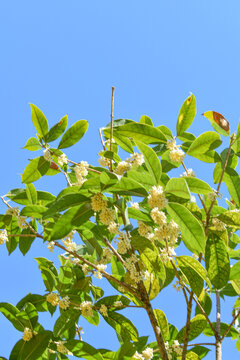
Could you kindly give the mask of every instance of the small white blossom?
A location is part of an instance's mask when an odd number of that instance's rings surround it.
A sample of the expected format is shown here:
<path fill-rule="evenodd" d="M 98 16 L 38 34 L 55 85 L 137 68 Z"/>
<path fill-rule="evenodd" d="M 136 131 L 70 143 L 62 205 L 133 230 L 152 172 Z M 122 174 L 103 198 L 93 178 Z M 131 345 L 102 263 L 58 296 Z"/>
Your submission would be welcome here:
<path fill-rule="evenodd" d="M 97 271 L 95 271 L 93 272 L 94 276 L 95 276 L 99 279 L 102 279 L 102 272 L 105 271 L 106 267 L 107 269 L 107 265 L 103 264 L 98 264 L 97 267 Z"/>
<path fill-rule="evenodd" d="M 117 250 L 120 254 L 124 254 L 128 252 L 127 251 L 131 248 L 131 245 L 127 235 L 125 233 L 121 232 L 119 234 L 119 239 L 118 237 L 119 242 L 117 244 Z"/>
<path fill-rule="evenodd" d="M 131 163 L 126 161 L 122 161 L 120 162 L 119 162 L 117 166 L 114 170 L 114 173 L 118 175 L 122 175 L 126 172 L 130 170 L 132 165 L 131 164 Z"/>
<path fill-rule="evenodd" d="M 153 355 L 153 349 L 148 347 L 143 351 L 142 350 L 142 355 L 144 358 L 144 359 L 148 360 L 152 359 Z"/>
<path fill-rule="evenodd" d="M 115 217 L 115 211 L 109 208 L 107 208 L 103 209 L 100 213 L 99 218 L 101 222 L 105 225 L 110 225 L 110 223 L 114 221 Z"/>
<path fill-rule="evenodd" d="M 143 154 L 135 153 L 133 154 L 131 154 L 131 158 L 132 158 L 133 165 L 136 165 L 137 167 L 141 166 L 144 162 L 144 158 Z"/>
<path fill-rule="evenodd" d="M 82 266 L 82 270 L 85 276 L 86 275 L 87 275 L 89 271 L 89 268 L 87 264 L 83 264 Z"/>
<path fill-rule="evenodd" d="M 138 221 L 138 232 L 140 236 L 146 237 L 150 234 L 148 233 L 151 233 L 151 227 L 140 221 Z"/>
<path fill-rule="evenodd" d="M 108 231 L 112 234 L 119 234 L 119 225 L 113 221 L 113 222 L 110 223 L 108 227 Z"/>
<path fill-rule="evenodd" d="M 135 203 L 130 202 L 131 208 L 139 210 L 140 209 L 139 204 L 138 202 L 133 202 Z"/>
<path fill-rule="evenodd" d="M 60 342 L 56 342 L 57 347 L 57 351 L 60 353 L 68 355 L 74 355 L 65 347 L 64 342 L 65 341 L 58 341 Z"/>
<path fill-rule="evenodd" d="M 108 317 L 108 310 L 106 305 L 102 304 L 100 307 L 99 312 L 100 310 L 100 312 L 103 316 Z"/>
<path fill-rule="evenodd" d="M 26 341 L 30 341 L 33 337 L 34 334 L 30 328 L 25 327 L 24 329 L 24 333 L 22 337 L 23 340 Z"/>
<path fill-rule="evenodd" d="M 63 239 L 62 240 L 62 241 L 67 250 L 70 251 L 74 252 L 76 249 L 77 245 L 73 240 L 74 235 L 76 231 L 72 231 Z"/>
<path fill-rule="evenodd" d="M 101 157 L 98 159 L 99 164 L 104 167 L 109 166 L 110 162 L 111 161 L 107 158 L 103 156 L 99 156 Z"/>
<path fill-rule="evenodd" d="M 212 224 L 218 232 L 219 231 L 224 231 L 226 229 L 226 225 L 220 220 L 216 218 L 213 218 L 212 220 Z"/>
<path fill-rule="evenodd" d="M 189 168 L 191 169 L 186 169 L 188 170 L 184 172 L 181 176 L 184 177 L 196 177 L 195 172 L 194 173 L 193 169 Z"/>
<path fill-rule="evenodd" d="M 96 212 L 106 209 L 107 203 L 107 201 L 103 199 L 103 195 L 102 193 L 98 193 L 98 194 L 93 195 L 91 199 L 91 203 L 92 209 Z"/>
<path fill-rule="evenodd" d="M 62 166 L 63 166 L 63 165 L 68 163 L 68 160 L 66 154 L 62 153 L 64 154 L 60 154 L 62 155 L 58 156 L 58 160 L 57 160 L 59 165 Z"/>
<path fill-rule="evenodd" d="M 176 148 L 177 147 L 176 143 L 176 139 L 175 138 L 171 138 L 173 139 L 168 140 L 166 145 L 167 149 L 172 150 Z"/>
<path fill-rule="evenodd" d="M 0 245 L 2 245 L 6 242 L 8 241 L 8 237 L 6 229 L 2 230 L 0 230 Z"/>
<path fill-rule="evenodd" d="M 158 185 L 160 186 L 154 186 L 150 189 L 148 199 L 148 203 L 150 207 L 152 209 L 156 207 L 160 210 L 167 206 L 168 202 L 164 194 L 164 192 L 162 186 Z"/>
<path fill-rule="evenodd" d="M 50 149 L 47 149 L 43 150 L 44 155 L 43 155 L 45 160 L 47 161 L 51 161 L 51 154 L 49 150 Z"/>
<path fill-rule="evenodd" d="M 7 215 L 15 216 L 15 217 L 19 216 L 20 212 L 19 207 L 14 207 L 10 208 L 7 208 L 6 212 L 6 216 Z"/>
<path fill-rule="evenodd" d="M 64 310 L 68 308 L 70 304 L 70 300 L 68 296 L 66 296 L 62 299 L 58 301 L 60 302 L 58 304 L 60 308 L 64 309 Z"/>
<path fill-rule="evenodd" d="M 17 221 L 19 228 L 23 229 L 28 228 L 28 226 L 26 222 L 27 217 L 25 216 L 18 216 L 17 219 Z"/>
<path fill-rule="evenodd" d="M 165 213 L 159 210 L 158 207 L 156 207 L 152 209 L 151 214 L 150 214 L 152 218 L 155 223 L 161 226 L 162 225 L 166 224 L 167 220 Z"/>
<path fill-rule="evenodd" d="M 170 160 L 174 162 L 182 162 L 185 156 L 185 154 L 181 149 L 177 148 L 170 150 L 169 156 Z"/>
<path fill-rule="evenodd" d="M 101 258 L 101 263 L 106 264 L 111 260 L 112 255 L 113 255 L 111 251 L 107 248 L 107 247 L 103 249 L 102 260 Z"/>
<path fill-rule="evenodd" d="M 92 317 L 93 315 L 93 311 L 92 307 L 93 305 L 91 301 L 83 301 L 80 305 L 80 309 L 82 313 L 82 315 L 88 317 L 88 316 Z"/>
<path fill-rule="evenodd" d="M 165 263 L 166 263 L 171 260 L 172 256 L 175 256 L 176 254 L 173 247 L 168 247 L 168 249 L 166 248 L 161 249 L 160 252 L 160 257 L 164 264 Z"/>
<path fill-rule="evenodd" d="M 122 307 L 123 305 L 122 301 L 115 301 L 113 305 L 115 307 Z"/>
<path fill-rule="evenodd" d="M 136 351 L 133 356 L 134 359 L 143 360 L 144 360 L 143 356 Z"/>
<path fill-rule="evenodd" d="M 59 297 L 58 294 L 54 293 L 49 293 L 46 298 L 47 302 L 48 302 L 52 305 L 54 306 L 58 305 L 59 301 Z"/>
<path fill-rule="evenodd" d="M 55 243 L 56 242 L 53 241 L 49 242 L 47 246 L 50 252 L 53 252 L 55 244 Z"/>
<path fill-rule="evenodd" d="M 80 164 L 76 165 L 74 168 L 75 173 L 77 180 L 77 185 L 81 186 L 85 181 L 85 178 L 88 174 L 88 170 L 89 164 L 85 161 L 81 161 Z"/>

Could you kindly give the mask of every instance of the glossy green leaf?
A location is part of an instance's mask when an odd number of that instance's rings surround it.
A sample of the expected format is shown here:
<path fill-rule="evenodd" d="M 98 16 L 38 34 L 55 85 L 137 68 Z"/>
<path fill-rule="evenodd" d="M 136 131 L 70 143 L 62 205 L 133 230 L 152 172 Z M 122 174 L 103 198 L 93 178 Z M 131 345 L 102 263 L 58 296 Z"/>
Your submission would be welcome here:
<path fill-rule="evenodd" d="M 109 310 L 118 310 L 124 308 L 124 306 L 125 306 L 129 305 L 130 301 L 127 297 L 120 295 L 114 295 L 112 296 L 107 296 L 102 298 L 95 303 L 95 306 L 99 307 L 103 304 L 107 306 Z M 123 305 L 122 307 L 115 307 L 114 304 L 117 301 L 121 301 Z"/>
<path fill-rule="evenodd" d="M 17 314 L 18 320 L 19 318 L 24 325 L 26 327 L 34 329 L 36 324 L 37 324 L 38 318 L 38 313 L 34 305 L 28 302 L 24 305 L 24 309 Z"/>
<path fill-rule="evenodd" d="M 124 341 L 128 341 L 130 340 L 137 341 L 138 339 L 138 332 L 136 328 L 129 319 L 128 319 L 122 315 L 113 311 L 109 311 L 108 313 L 108 317 L 103 316 L 105 320 L 109 325 L 115 329 L 115 330 L 121 337 Z"/>
<path fill-rule="evenodd" d="M 50 164 L 50 162 L 45 160 L 43 156 L 39 157 L 38 157 L 30 161 L 30 162 L 25 169 L 22 175 L 22 182 L 26 184 L 32 183 L 42 177 L 48 171 Z"/>
<path fill-rule="evenodd" d="M 186 277 L 189 283 L 191 288 L 195 294 L 199 297 L 203 289 L 204 281 L 206 281 L 209 283 L 207 276 L 206 270 L 204 268 L 197 260 L 189 256 L 179 256 L 178 255 L 177 260 L 179 267 L 182 272 Z"/>
<path fill-rule="evenodd" d="M 156 143 L 165 143 L 167 140 L 164 134 L 158 129 L 146 124 L 142 124 L 133 122 L 125 125 L 120 126 L 116 128 L 114 128 L 114 133 L 128 137 L 144 142 L 145 144 Z"/>
<path fill-rule="evenodd" d="M 141 142 L 135 140 L 135 142 L 140 152 L 143 154 L 146 166 L 150 174 L 154 180 L 156 186 L 157 185 L 158 185 L 160 181 L 162 170 L 160 161 L 154 150 L 153 150 L 148 146 Z"/>
<path fill-rule="evenodd" d="M 168 322 L 165 314 L 162 310 L 158 309 L 154 309 L 154 314 L 156 318 L 162 335 L 164 340 L 166 341 L 168 337 L 169 333 L 169 331 Z"/>
<path fill-rule="evenodd" d="M 22 310 L 24 306 L 27 302 L 29 302 L 35 306 L 36 310 L 40 312 L 47 311 L 47 306 L 46 297 L 41 295 L 29 293 L 17 303 L 16 307 L 20 310 Z"/>
<path fill-rule="evenodd" d="M 117 175 L 114 174 L 109 171 L 105 170 L 103 171 L 102 172 L 100 176 L 101 190 L 101 191 L 105 190 L 110 187 L 113 186 L 119 182 Z"/>
<path fill-rule="evenodd" d="M 168 194 L 172 194 L 178 197 L 179 197 L 190 200 L 190 194 L 188 186 L 185 180 L 185 178 L 171 178 L 168 182 L 165 189 L 165 193 Z"/>
<path fill-rule="evenodd" d="M 207 324 L 206 318 L 201 314 L 199 314 L 192 318 L 190 322 L 189 341 L 191 341 L 197 337 L 202 333 L 205 328 Z M 184 341 L 184 339 L 186 327 L 184 326 L 179 332 L 177 336 L 177 340 L 181 343 L 185 342 Z"/>
<path fill-rule="evenodd" d="M 39 140 L 33 137 L 32 137 L 28 139 L 25 146 L 22 148 L 25 149 L 32 151 L 36 151 L 42 149 L 42 145 L 40 144 Z"/>
<path fill-rule="evenodd" d="M 20 312 L 16 307 L 9 303 L 0 302 L 0 311 L 12 324 L 18 331 L 24 331 L 24 325 L 21 320 L 17 316 Z"/>
<path fill-rule="evenodd" d="M 85 120 L 80 120 L 76 122 L 65 132 L 58 146 L 58 149 L 68 148 L 78 142 L 83 136 L 84 135 L 88 128 L 88 122 Z"/>
<path fill-rule="evenodd" d="M 43 217 L 42 216 L 48 209 L 47 207 L 40 205 L 27 205 L 21 210 L 20 215 L 23 216 L 39 218 Z"/>
<path fill-rule="evenodd" d="M 199 154 L 196 153 L 194 156 L 196 158 L 202 161 L 202 162 L 211 163 L 215 163 L 221 161 L 221 157 L 220 156 L 216 151 L 212 150 L 206 152 L 205 153 Z"/>
<path fill-rule="evenodd" d="M 52 127 L 46 135 L 45 138 L 46 142 L 48 142 L 48 143 L 53 141 L 60 137 L 64 132 L 67 126 L 68 122 L 68 115 L 65 115 L 65 116 L 61 118 L 59 122 Z"/>
<path fill-rule="evenodd" d="M 13 235 L 14 234 L 16 234 L 16 238 L 15 236 L 13 236 L 9 237 L 8 242 L 7 240 L 6 245 L 9 255 L 16 249 L 19 239 L 17 236 L 17 234 L 19 234 L 21 233 L 21 229 L 18 226 L 17 220 L 13 218 L 11 222 L 6 228 L 8 232 L 9 233 Z"/>
<path fill-rule="evenodd" d="M 170 202 L 167 207 L 167 210 L 172 219 L 179 225 L 181 231 L 182 239 L 186 247 L 191 251 L 195 253 L 200 253 L 200 252 L 204 253 L 205 247 L 205 238 L 204 231 L 202 225 L 188 209 L 182 205 L 177 203 L 172 203 Z"/>
<path fill-rule="evenodd" d="M 90 345 L 82 341 L 76 340 L 75 341 L 74 339 L 67 342 L 67 347 L 73 354 L 75 356 L 79 358 L 83 358 L 87 360 L 101 360 L 106 359 L 102 357 L 100 351 L 96 349 Z"/>
<path fill-rule="evenodd" d="M 240 261 L 237 262 L 231 267 L 229 279 L 232 280 L 240 280 Z"/>
<path fill-rule="evenodd" d="M 67 194 L 58 199 L 52 203 L 48 210 L 47 208 L 44 215 L 43 214 L 43 219 L 46 219 L 53 216 L 58 212 L 60 212 L 72 207 L 77 206 L 90 201 L 89 198 L 81 194 L 77 193 L 73 194 Z"/>
<path fill-rule="evenodd" d="M 145 115 L 142 115 L 140 119 L 140 123 L 146 124 L 152 126 L 153 126 L 153 122 L 152 122 L 151 118 Z"/>
<path fill-rule="evenodd" d="M 120 195 L 128 195 L 135 196 L 144 197 L 148 196 L 148 193 L 144 187 L 138 182 L 132 179 L 126 177 L 122 177 L 119 184 L 107 190 L 118 193 Z"/>
<path fill-rule="evenodd" d="M 37 192 L 33 184 L 30 183 L 26 185 L 26 191 L 27 197 L 30 203 L 32 204 L 36 204 L 38 199 L 37 194 Z"/>
<path fill-rule="evenodd" d="M 22 348 L 21 360 L 35 360 L 40 358 L 40 357 L 48 346 L 52 333 L 49 331 L 44 331 L 34 336 L 30 341 L 26 342 L 25 343 L 23 349 Z"/>
<path fill-rule="evenodd" d="M 31 109 L 32 113 L 32 121 L 40 137 L 43 138 L 47 134 L 48 130 L 48 124 L 47 120 L 45 116 L 39 108 L 33 104 L 30 104 Z"/>
<path fill-rule="evenodd" d="M 185 181 L 186 181 L 189 188 L 190 192 L 200 194 L 207 194 L 212 192 L 212 189 L 209 184 L 197 178 L 191 177 L 184 177 Z"/>
<path fill-rule="evenodd" d="M 56 222 L 53 228 L 51 235 L 51 240 L 54 240 L 61 239 L 70 233 L 70 231 L 74 229 L 76 227 L 81 225 L 93 215 L 93 212 L 90 203 L 86 203 L 86 204 L 79 206 L 74 207 L 66 211 Z"/>
<path fill-rule="evenodd" d="M 229 210 L 222 213 L 217 218 L 226 224 L 230 226 L 237 227 L 235 228 L 240 228 L 240 211 L 236 209 L 237 210 Z"/>
<path fill-rule="evenodd" d="M 79 315 L 80 317 L 80 312 L 72 309 L 68 309 L 61 313 L 60 317 L 56 320 L 53 331 L 54 336 L 57 337 L 61 337 L 64 333 L 67 330 L 71 327 L 75 325 L 78 321 Z"/>
<path fill-rule="evenodd" d="M 208 238 L 206 243 L 205 260 L 206 268 L 208 272 L 208 275 L 212 283 L 215 288 L 220 289 L 224 287 L 227 283 L 229 279 L 230 269 L 230 264 L 226 246 L 222 240 L 217 236 L 215 234 L 211 234 Z"/>
<path fill-rule="evenodd" d="M 128 215 L 130 218 L 145 222 L 152 222 L 152 220 L 149 214 L 147 213 L 145 213 L 137 209 L 132 208 L 128 208 Z"/>
<path fill-rule="evenodd" d="M 211 298 L 207 292 L 204 293 L 200 295 L 199 301 L 205 312 L 208 316 L 210 315 L 212 307 L 212 302 Z M 199 307 L 197 306 L 196 305 L 195 311 L 195 315 L 199 314 L 203 314 L 202 313 Z"/>
<path fill-rule="evenodd" d="M 230 168 L 226 168 L 223 178 L 223 180 L 225 183 L 232 198 L 238 207 L 240 206 L 240 178 L 238 174 L 235 170 Z"/>
<path fill-rule="evenodd" d="M 129 153 L 134 153 L 134 151 L 132 143 L 128 138 L 122 135 L 121 135 L 114 131 L 113 136 L 113 138 L 118 145 L 124 150 Z M 110 129 L 108 128 L 104 128 L 103 131 L 104 135 L 108 138 L 110 138 Z"/>
<path fill-rule="evenodd" d="M 187 154 L 193 156 L 203 154 L 220 146 L 222 142 L 220 137 L 217 133 L 210 131 L 202 134 L 193 141 L 187 152 Z"/>
<path fill-rule="evenodd" d="M 20 237 L 19 240 L 19 249 L 24 256 L 29 250 L 35 238 L 36 237 L 30 236 L 28 237 Z M 33 232 L 28 228 L 22 230 L 21 234 L 28 235 L 28 234 L 33 235 Z"/>
<path fill-rule="evenodd" d="M 126 173 L 127 178 L 130 178 L 136 181 L 146 188 L 148 190 L 154 186 L 155 182 L 154 178 L 146 171 L 139 171 L 131 170 Z"/>
<path fill-rule="evenodd" d="M 200 360 L 199 356 L 194 352 L 190 350 L 189 349 L 186 355 L 186 360 Z"/>
<path fill-rule="evenodd" d="M 179 112 L 177 123 L 177 134 L 178 136 L 182 134 L 189 128 L 193 121 L 196 114 L 196 100 L 193 94 L 191 94 L 184 102 Z"/>
<path fill-rule="evenodd" d="M 22 360 L 22 351 L 24 347 L 25 343 L 26 342 L 22 339 L 18 341 L 14 346 L 12 350 L 10 355 L 9 360 Z"/>
<path fill-rule="evenodd" d="M 214 336 L 213 332 L 208 323 L 205 329 L 204 328 L 203 334 L 206 336 Z M 226 336 L 226 337 L 230 337 L 239 335 L 238 331 L 232 326 L 230 329 L 230 330 Z M 222 322 L 221 323 L 221 329 L 220 333 L 222 337 L 226 330 L 227 328 L 228 330 L 229 324 Z M 213 327 L 216 329 L 216 322 L 212 322 Z"/>
<path fill-rule="evenodd" d="M 6 194 L 7 197 L 17 203 L 23 205 L 27 205 L 30 203 L 29 197 L 28 199 L 26 191 L 27 190 L 19 188 L 21 189 L 14 189 L 10 191 Z M 45 205 L 50 202 L 54 201 L 56 197 L 50 193 L 48 192 L 41 191 L 37 191 L 37 195 L 38 203 L 41 205 Z"/>
<path fill-rule="evenodd" d="M 105 151 L 103 151 L 99 152 L 99 155 L 111 160 L 113 160 L 118 163 L 119 162 L 121 162 L 121 158 L 114 152 L 109 150 Z"/>
<path fill-rule="evenodd" d="M 173 135 L 170 129 L 167 127 L 163 125 L 158 126 L 156 128 L 160 130 L 165 136 L 167 139 L 168 140 L 172 139 Z M 162 143 L 161 145 L 163 145 Z"/>

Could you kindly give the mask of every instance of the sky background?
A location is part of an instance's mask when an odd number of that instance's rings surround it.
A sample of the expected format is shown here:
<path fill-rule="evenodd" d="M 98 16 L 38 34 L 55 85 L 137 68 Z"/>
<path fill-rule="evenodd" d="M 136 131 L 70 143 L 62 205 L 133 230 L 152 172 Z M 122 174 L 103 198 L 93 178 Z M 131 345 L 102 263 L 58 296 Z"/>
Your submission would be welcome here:
<path fill-rule="evenodd" d="M 102 149 L 97 129 L 110 121 L 111 87 L 116 86 L 114 117 L 137 120 L 144 114 L 150 116 L 156 126 L 163 124 L 175 131 L 178 112 L 183 101 L 191 92 L 196 96 L 198 113 L 190 130 L 196 135 L 212 129 L 209 122 L 201 115 L 204 111 L 213 110 L 220 112 L 229 120 L 232 132 L 236 129 L 240 115 L 240 24 L 239 20 L 240 4 L 238 0 L 229 1 L 213 0 L 189 1 L 135 0 L 107 1 L 57 0 L 25 1 L 10 0 L 0 2 L 0 37 L 1 41 L 0 72 L 1 137 L 0 145 L 1 159 L 0 195 L 6 194 L 8 190 L 22 186 L 20 175 L 34 154 L 22 149 L 28 138 L 35 135 L 29 103 L 37 105 L 45 114 L 50 124 L 55 124 L 63 115 L 69 114 L 69 125 L 80 119 L 89 120 L 89 130 L 79 144 L 65 153 L 75 161 L 87 160 L 92 166 L 97 164 L 97 152 Z M 44 289 L 34 256 L 44 256 L 54 260 L 56 255 L 50 253 L 40 241 L 35 241 L 29 253 L 24 258 L 17 249 L 9 258 L 4 247 L 0 248 L 0 301 L 16 303 L 29 292 L 44 294 Z M 107 347 L 116 350 L 118 345 L 114 331 L 102 321 L 100 329 L 81 321 L 85 332 L 83 339 L 96 347 Z M 183 297 L 172 290 L 168 295 L 164 293 L 154 305 L 166 312 L 169 322 L 176 323 L 180 329 L 186 318 L 179 315 L 184 304 Z M 13 345 L 22 336 L 0 313 L 0 355 L 8 358 Z M 36 189 L 49 190 L 56 195 L 65 184 L 61 176 L 47 177 L 35 183 Z M 193 167 L 200 178 L 213 184 L 210 165 L 201 166 L 200 162 L 186 159 L 187 167 Z M 151 331 L 146 319 L 133 311 L 129 316 L 138 325 L 141 335 L 146 335 Z M 240 356 L 232 342 L 228 341 L 223 346 L 223 358 L 236 359 Z M 231 322 L 231 307 L 223 303 L 223 319 Z M 52 329 L 52 322 L 47 314 L 40 314 L 45 326 Z M 209 360 L 216 358 L 213 352 L 205 358 Z M 6 208 L 0 204 L 0 208 L 3 214 Z"/>

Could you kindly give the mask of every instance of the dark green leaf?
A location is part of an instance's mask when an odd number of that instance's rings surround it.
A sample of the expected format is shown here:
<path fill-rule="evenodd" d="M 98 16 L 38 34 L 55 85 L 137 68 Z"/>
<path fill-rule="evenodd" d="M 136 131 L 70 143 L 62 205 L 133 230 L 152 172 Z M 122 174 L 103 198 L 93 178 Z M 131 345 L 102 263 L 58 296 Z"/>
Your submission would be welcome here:
<path fill-rule="evenodd" d="M 55 140 L 61 136 L 65 130 L 67 126 L 68 122 L 68 115 L 66 115 L 62 118 L 61 118 L 59 122 L 52 127 L 46 135 L 45 138 L 46 142 L 51 142 Z"/>
<path fill-rule="evenodd" d="M 206 318 L 201 313 L 193 318 L 192 318 L 190 322 L 189 341 L 191 341 L 197 337 L 202 333 L 205 328 L 207 324 Z M 179 332 L 177 336 L 177 340 L 181 343 L 183 343 L 184 342 L 185 330 L 185 325 Z"/>
<path fill-rule="evenodd" d="M 35 360 L 40 358 L 40 357 L 48 346 L 52 333 L 49 331 L 44 331 L 34 336 L 30 341 L 26 342 L 25 343 L 22 352 L 21 360 Z"/>
<path fill-rule="evenodd" d="M 88 122 L 85 120 L 79 120 L 70 127 L 63 136 L 59 144 L 58 148 L 60 149 L 67 148 L 73 145 L 79 141 L 83 136 L 84 135 L 88 128 Z"/>
<path fill-rule="evenodd" d="M 108 317 L 104 317 L 105 321 L 112 327 L 115 329 L 115 330 L 121 337 L 124 341 L 128 341 L 130 340 L 137 341 L 138 339 L 138 332 L 134 325 L 133 325 L 131 321 L 122 315 L 113 311 L 109 311 L 108 313 Z"/>
<path fill-rule="evenodd" d="M 53 333 L 55 337 L 61 337 L 64 333 L 67 330 L 76 324 L 80 315 L 80 312 L 75 311 L 77 310 L 70 309 L 69 310 L 65 310 L 56 321 L 54 326 Z"/>
<path fill-rule="evenodd" d="M 20 318 L 19 320 L 17 316 L 20 312 L 16 307 L 9 303 L 5 303 L 3 302 L 1 303 L 0 304 L 0 311 L 12 324 L 18 331 L 22 331 L 22 333 L 24 329 L 24 325 L 22 322 Z"/>
<path fill-rule="evenodd" d="M 38 157 L 30 161 L 30 162 L 25 169 L 22 175 L 22 182 L 26 184 L 32 183 L 40 178 L 46 173 L 49 168 L 50 164 L 50 162 L 45 160 L 43 156 L 39 157 Z"/>

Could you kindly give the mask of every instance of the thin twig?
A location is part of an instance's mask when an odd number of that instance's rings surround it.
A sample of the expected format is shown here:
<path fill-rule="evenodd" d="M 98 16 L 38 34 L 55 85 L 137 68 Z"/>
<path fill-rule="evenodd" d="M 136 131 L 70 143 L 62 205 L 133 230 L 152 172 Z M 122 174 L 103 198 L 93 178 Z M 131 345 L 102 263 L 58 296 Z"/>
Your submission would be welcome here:
<path fill-rule="evenodd" d="M 103 146 L 103 150 L 106 151 L 106 149 L 103 139 L 102 134 L 101 130 L 102 132 L 102 128 L 99 128 L 99 132 L 102 145 Z"/>
<path fill-rule="evenodd" d="M 234 317 L 232 321 L 226 330 L 221 338 L 221 343 L 225 337 L 226 337 L 229 332 L 235 321 L 238 317 L 239 315 L 240 317 L 240 309 Z"/>
<path fill-rule="evenodd" d="M 34 234 L 8 234 L 8 237 L 38 237 Z"/>
<path fill-rule="evenodd" d="M 115 87 L 112 87 L 112 91 L 111 106 L 111 121 L 110 138 L 110 151 L 112 151 L 112 147 L 113 135 L 113 118 L 114 102 L 114 95 Z M 112 171 L 112 158 L 110 161 L 110 171 Z"/>
<path fill-rule="evenodd" d="M 116 256 L 121 263 L 124 264 L 125 264 L 125 263 L 122 257 L 121 256 L 106 238 L 103 238 L 103 239 L 105 243 L 109 248 Z"/>
<path fill-rule="evenodd" d="M 216 343 L 198 343 L 194 344 L 188 344 L 188 346 L 202 346 L 206 345 L 210 346 L 213 345 L 211 346 L 216 346 Z"/>
<path fill-rule="evenodd" d="M 182 356 L 182 360 L 185 360 L 186 358 L 187 351 L 187 347 L 189 339 L 190 325 L 191 318 L 192 304 L 193 296 L 193 292 L 191 292 L 189 298 L 188 302 L 187 303 L 187 317 L 186 321 L 185 330 L 184 342 Z"/>

